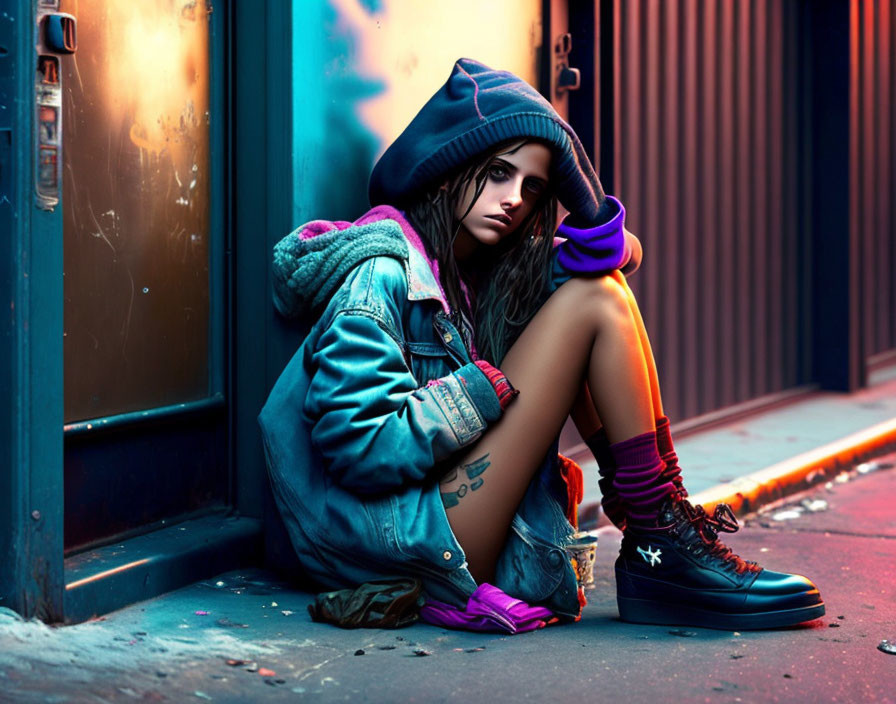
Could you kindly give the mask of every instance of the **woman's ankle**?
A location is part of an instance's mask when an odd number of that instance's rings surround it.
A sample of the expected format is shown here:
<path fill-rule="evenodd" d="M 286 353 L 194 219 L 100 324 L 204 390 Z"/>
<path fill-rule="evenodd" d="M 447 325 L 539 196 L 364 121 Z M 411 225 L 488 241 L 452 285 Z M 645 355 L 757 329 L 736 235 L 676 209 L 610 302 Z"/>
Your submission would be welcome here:
<path fill-rule="evenodd" d="M 689 495 L 684 487 L 678 457 L 675 451 L 671 433 L 671 425 L 669 419 L 664 415 L 657 419 L 656 423 L 657 445 L 659 453 L 664 465 L 663 475 L 664 479 L 675 484 L 678 492 L 684 497 Z"/>
<path fill-rule="evenodd" d="M 631 525 L 650 525 L 656 523 L 656 518 L 662 505 L 669 496 L 678 493 L 678 486 L 664 476 L 665 467 L 657 446 L 657 432 L 651 431 L 617 443 L 611 444 L 609 448 L 615 461 L 616 471 L 613 486 L 625 505 L 626 513 L 626 524 Z"/>

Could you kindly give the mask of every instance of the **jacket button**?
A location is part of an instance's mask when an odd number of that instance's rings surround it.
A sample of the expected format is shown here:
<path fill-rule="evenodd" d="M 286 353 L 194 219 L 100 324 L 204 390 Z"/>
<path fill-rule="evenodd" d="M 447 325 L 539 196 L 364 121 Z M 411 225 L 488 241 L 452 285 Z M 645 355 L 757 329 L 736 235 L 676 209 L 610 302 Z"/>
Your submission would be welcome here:
<path fill-rule="evenodd" d="M 443 559 L 447 561 L 451 560 L 452 556 L 452 553 L 447 550 L 443 552 Z"/>
<path fill-rule="evenodd" d="M 563 559 L 557 551 L 551 551 L 548 556 L 548 560 L 549 564 L 552 568 L 558 568 L 563 564 Z"/>

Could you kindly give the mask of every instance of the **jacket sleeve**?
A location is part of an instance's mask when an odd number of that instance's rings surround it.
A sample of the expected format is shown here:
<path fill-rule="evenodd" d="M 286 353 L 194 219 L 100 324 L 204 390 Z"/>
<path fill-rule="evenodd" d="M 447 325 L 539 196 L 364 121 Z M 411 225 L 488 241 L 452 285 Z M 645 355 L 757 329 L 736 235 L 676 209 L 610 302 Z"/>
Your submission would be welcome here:
<path fill-rule="evenodd" d="M 411 481 L 422 481 L 437 463 L 478 439 L 488 424 L 501 416 L 501 410 L 497 395 L 484 373 L 474 364 L 466 364 L 456 371 L 421 388 L 407 366 L 400 342 L 392 336 L 374 312 L 362 310 L 346 310 L 337 314 L 320 338 L 312 362 L 315 369 L 304 408 L 313 423 L 312 440 L 341 486 L 358 493 L 377 493 L 397 488 Z"/>

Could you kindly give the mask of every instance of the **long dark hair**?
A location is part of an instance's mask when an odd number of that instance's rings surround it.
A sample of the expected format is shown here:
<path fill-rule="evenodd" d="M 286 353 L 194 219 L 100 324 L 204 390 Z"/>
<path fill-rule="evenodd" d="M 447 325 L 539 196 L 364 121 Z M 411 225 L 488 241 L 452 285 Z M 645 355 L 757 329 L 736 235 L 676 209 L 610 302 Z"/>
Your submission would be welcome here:
<path fill-rule="evenodd" d="M 467 210 L 471 209 L 484 188 L 489 168 L 495 157 L 515 150 L 522 140 L 513 140 L 501 144 L 448 177 L 446 182 L 435 184 L 406 206 L 406 216 L 421 236 L 430 256 L 438 262 L 442 286 L 455 316 L 465 315 L 473 322 L 476 348 L 481 358 L 497 365 L 545 300 L 550 282 L 552 239 L 557 210 L 557 199 L 547 192 L 517 229 L 497 245 L 479 250 L 475 260 L 462 274 L 454 254 L 454 242 L 466 213 L 458 218 L 456 213 L 470 183 L 474 186 L 473 197 Z M 472 310 L 463 293 L 461 276 L 472 293 Z"/>

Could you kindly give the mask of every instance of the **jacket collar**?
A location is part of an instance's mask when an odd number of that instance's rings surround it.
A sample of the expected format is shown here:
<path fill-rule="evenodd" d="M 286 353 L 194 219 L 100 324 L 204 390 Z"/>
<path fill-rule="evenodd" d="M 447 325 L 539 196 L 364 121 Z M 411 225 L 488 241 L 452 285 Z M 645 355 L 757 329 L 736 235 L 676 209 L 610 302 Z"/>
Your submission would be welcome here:
<path fill-rule="evenodd" d="M 375 207 L 352 224 L 362 225 L 387 219 L 392 220 L 399 225 L 408 243 L 408 258 L 405 263 L 409 283 L 408 298 L 412 300 L 432 299 L 438 301 L 446 314 L 450 312 L 445 293 L 441 286 L 438 262 L 429 258 L 422 240 L 402 211 L 388 205 L 381 205 Z"/>

